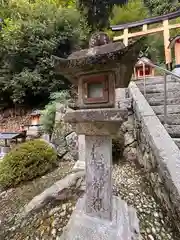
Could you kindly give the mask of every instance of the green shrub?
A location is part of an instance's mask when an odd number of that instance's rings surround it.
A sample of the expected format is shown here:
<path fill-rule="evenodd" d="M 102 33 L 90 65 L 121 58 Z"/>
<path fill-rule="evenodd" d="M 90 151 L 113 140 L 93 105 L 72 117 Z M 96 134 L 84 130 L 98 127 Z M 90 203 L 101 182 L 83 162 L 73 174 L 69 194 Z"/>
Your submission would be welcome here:
<path fill-rule="evenodd" d="M 66 107 L 67 107 L 71 100 L 70 97 L 71 97 L 69 91 L 65 90 L 61 90 L 63 91 L 52 93 L 50 96 L 50 102 L 46 105 L 44 110 L 41 113 L 40 123 L 42 124 L 42 128 L 44 133 L 49 134 L 50 138 L 53 132 L 55 122 L 56 112 L 56 104 L 59 103 L 63 104 L 65 108 Z"/>
<path fill-rule="evenodd" d="M 47 171 L 52 169 L 56 165 L 57 159 L 57 155 L 53 148 L 50 147 L 45 141 L 41 140 L 33 140 L 20 144 L 9 152 L 3 159 L 0 163 L 0 185 L 4 188 L 17 186 L 21 182 L 31 180 L 46 173 Z"/>

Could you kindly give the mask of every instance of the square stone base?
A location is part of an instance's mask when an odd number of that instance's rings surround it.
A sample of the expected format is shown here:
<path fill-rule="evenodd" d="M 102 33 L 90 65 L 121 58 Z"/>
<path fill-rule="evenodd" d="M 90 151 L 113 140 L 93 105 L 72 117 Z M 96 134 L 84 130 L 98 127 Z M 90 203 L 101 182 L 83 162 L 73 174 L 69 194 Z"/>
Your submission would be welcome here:
<path fill-rule="evenodd" d="M 91 217 L 85 214 L 85 196 L 84 198 L 79 199 L 75 209 L 72 215 L 66 228 L 60 238 L 60 240 L 140 240 L 139 226 L 139 222 L 137 218 L 136 211 L 132 207 L 128 207 L 126 203 L 118 197 L 113 197 L 113 217 L 112 221 L 105 220 Z"/>

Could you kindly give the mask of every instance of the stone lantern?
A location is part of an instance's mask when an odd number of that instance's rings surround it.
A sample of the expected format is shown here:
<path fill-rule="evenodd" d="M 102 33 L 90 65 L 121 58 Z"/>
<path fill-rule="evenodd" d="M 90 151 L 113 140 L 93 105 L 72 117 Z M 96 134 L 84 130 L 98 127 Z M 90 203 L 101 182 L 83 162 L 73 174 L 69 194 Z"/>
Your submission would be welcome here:
<path fill-rule="evenodd" d="M 86 192 L 84 197 L 79 200 L 68 224 L 66 229 L 60 239 L 63 240 L 94 240 L 103 239 L 124 240 L 139 239 L 138 220 L 134 209 L 128 207 L 127 204 L 118 197 L 113 196 L 112 191 L 112 136 L 116 134 L 120 126 L 128 117 L 128 111 L 126 107 L 119 108 L 115 108 L 115 89 L 127 87 L 131 78 L 132 72 L 140 50 L 141 43 L 137 42 L 126 47 L 121 42 L 111 43 L 106 34 L 102 33 L 99 35 L 93 36 L 90 40 L 90 48 L 76 52 L 70 55 L 68 59 L 55 58 L 55 63 L 56 69 L 66 76 L 78 89 L 78 98 L 73 110 L 66 113 L 64 120 L 74 126 L 76 133 L 85 135 L 85 154 L 86 176 Z M 101 44 L 95 38 L 103 40 Z"/>
<path fill-rule="evenodd" d="M 170 41 L 169 48 L 174 48 L 175 60 L 175 68 L 173 69 L 173 73 L 178 74 L 176 75 L 180 76 L 180 35 L 177 35 L 177 36 L 170 38 Z"/>

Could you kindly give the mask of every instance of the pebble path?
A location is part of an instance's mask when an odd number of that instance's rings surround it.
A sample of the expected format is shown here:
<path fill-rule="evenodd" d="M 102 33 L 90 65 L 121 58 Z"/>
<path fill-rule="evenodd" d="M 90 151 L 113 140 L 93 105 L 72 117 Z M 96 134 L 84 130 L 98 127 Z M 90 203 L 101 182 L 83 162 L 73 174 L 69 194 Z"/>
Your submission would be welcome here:
<path fill-rule="evenodd" d="M 131 205 L 135 207 L 137 211 L 138 217 L 140 221 L 140 228 L 142 240 L 179 240 L 180 238 L 175 232 L 171 223 L 170 219 L 164 214 L 160 204 L 153 197 L 151 193 L 151 189 L 145 178 L 142 173 L 142 170 L 138 169 L 133 163 L 126 162 L 122 162 L 118 165 L 114 165 L 113 170 L 113 174 L 115 190 L 115 194 L 121 196 L 121 198 L 127 201 L 128 205 Z M 64 228 L 67 224 L 75 205 L 77 198 L 61 203 L 52 203 L 48 204 L 42 209 L 37 213 L 35 213 L 28 217 L 25 222 L 21 223 L 21 226 L 17 228 L 13 227 L 5 234 L 0 239 L 7 240 L 11 239 L 12 240 L 60 240 L 60 237 Z"/>
<path fill-rule="evenodd" d="M 126 162 L 119 165 L 114 165 L 113 177 L 115 181 L 115 187 L 119 196 L 129 204 L 127 205 L 132 205 L 137 211 L 138 217 L 140 221 L 140 227 L 141 235 L 143 240 L 179 240 L 180 238 L 173 228 L 172 224 L 169 218 L 165 214 L 162 209 L 161 205 L 155 200 L 151 193 L 151 188 L 147 181 L 142 173 L 142 169 L 138 169 L 133 163 Z"/>

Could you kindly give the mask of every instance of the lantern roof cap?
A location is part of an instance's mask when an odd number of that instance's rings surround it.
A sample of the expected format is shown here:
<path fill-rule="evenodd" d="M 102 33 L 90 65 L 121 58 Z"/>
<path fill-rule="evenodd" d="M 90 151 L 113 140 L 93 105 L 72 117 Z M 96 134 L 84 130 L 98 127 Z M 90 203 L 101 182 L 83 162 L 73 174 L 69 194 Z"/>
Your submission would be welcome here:
<path fill-rule="evenodd" d="M 87 74 L 91 72 L 97 73 L 103 71 L 111 71 L 116 72 L 117 70 L 121 72 L 120 74 L 125 79 L 123 84 L 121 79 L 121 83 L 117 84 L 117 87 L 127 87 L 131 78 L 134 66 L 137 60 L 142 44 L 141 42 L 142 38 L 137 41 L 131 42 L 127 47 L 120 41 L 116 42 L 112 42 L 108 39 L 106 35 L 101 33 L 102 40 L 99 37 L 99 40 L 91 38 L 90 41 L 89 48 L 74 52 L 67 58 L 59 58 L 54 56 L 54 63 L 56 70 L 69 79 L 73 84 L 78 85 L 78 80 L 80 75 Z"/>
<path fill-rule="evenodd" d="M 170 43 L 168 47 L 168 48 L 172 48 L 174 45 L 176 41 L 180 39 L 180 35 L 175 35 L 177 36 L 172 37 L 169 39 Z"/>

